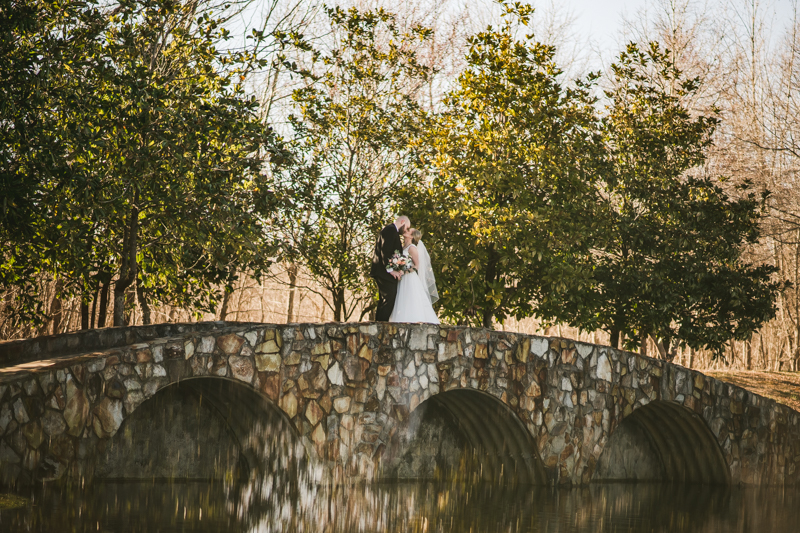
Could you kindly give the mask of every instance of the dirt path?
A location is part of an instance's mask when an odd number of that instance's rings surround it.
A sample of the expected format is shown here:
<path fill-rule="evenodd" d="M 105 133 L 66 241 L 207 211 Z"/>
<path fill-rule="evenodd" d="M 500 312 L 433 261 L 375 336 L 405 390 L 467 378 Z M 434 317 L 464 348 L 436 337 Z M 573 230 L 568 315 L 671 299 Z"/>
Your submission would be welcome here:
<path fill-rule="evenodd" d="M 772 399 L 793 409 L 800 412 L 800 372 L 769 372 L 747 371 L 711 371 L 699 370 L 702 372 L 717 379 L 737 385 L 762 396 Z"/>

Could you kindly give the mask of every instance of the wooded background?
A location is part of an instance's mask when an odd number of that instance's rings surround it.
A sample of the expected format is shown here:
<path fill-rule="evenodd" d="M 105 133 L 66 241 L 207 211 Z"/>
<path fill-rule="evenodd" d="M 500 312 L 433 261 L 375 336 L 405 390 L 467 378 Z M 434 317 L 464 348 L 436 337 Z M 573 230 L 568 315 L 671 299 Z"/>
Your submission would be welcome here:
<path fill-rule="evenodd" d="M 4 278 L 0 308 L 0 339 L 14 339 L 111 325 L 216 319 L 281 323 L 368 319 L 375 292 L 365 274 L 374 232 L 409 201 L 433 211 L 412 193 L 386 203 L 387 194 L 430 182 L 430 165 L 463 181 L 464 171 L 434 163 L 450 150 L 466 158 L 463 147 L 428 148 L 449 137 L 419 134 L 445 128 L 433 116 L 451 116 L 447 131 L 478 131 L 465 125 L 471 95 L 502 88 L 459 78 L 465 71 L 480 72 L 489 54 L 469 54 L 481 45 L 474 37 L 493 25 L 484 46 L 503 35 L 530 44 L 529 55 L 542 54 L 542 59 L 509 55 L 503 61 L 519 60 L 518 75 L 554 70 L 547 77 L 560 94 L 601 70 L 580 98 L 604 117 L 614 117 L 614 90 L 624 85 L 577 31 L 573 16 L 556 2 L 536 2 L 527 27 L 507 4 L 477 1 L 340 2 L 338 12 L 313 1 L 216 3 L 212 0 L 89 4 L 93 13 L 75 1 L 73 15 L 44 2 L 21 4 L 5 0 L 4 46 L 7 80 L 16 75 L 46 107 L 86 97 L 80 112 L 48 115 L 52 128 L 63 127 L 71 136 L 36 144 L 35 155 L 64 152 L 63 164 L 18 162 L 30 136 L 13 124 L 21 101 L 37 103 L 24 93 L 4 92 L 4 135 L 20 144 L 6 143 L 3 210 Z M 776 283 L 774 316 L 745 337 L 726 340 L 721 355 L 664 338 L 644 325 L 633 325 L 628 347 L 647 350 L 691 367 L 797 371 L 800 363 L 800 206 L 796 162 L 800 151 L 800 11 L 794 2 L 792 20 L 775 20 L 768 4 L 751 0 L 714 1 L 656 0 L 627 20 L 618 41 L 635 43 L 645 53 L 655 41 L 681 76 L 658 76 L 653 62 L 639 70 L 653 75 L 647 81 L 687 114 L 682 125 L 706 117 L 714 122 L 696 165 L 676 169 L 684 181 L 689 173 L 709 180 L 733 202 L 751 198 L 758 227 L 757 240 L 737 239 L 737 261 L 771 268 L 768 278 Z M 497 305 L 483 318 L 462 320 L 512 331 L 563 336 L 606 344 L 613 340 L 607 326 L 586 332 L 552 310 L 512 307 L 500 314 Z M 437 258 L 434 251 L 452 246 L 455 238 L 442 242 L 434 224 L 410 212 L 435 260 L 467 269 L 457 249 Z M 142 68 L 161 93 L 139 97 L 138 135 L 130 134 L 130 108 L 109 102 L 136 89 Z M 13 176 L 48 176 L 47 197 L 57 199 L 29 225 L 25 213 L 41 208 L 43 197 L 26 191 Z M 117 75 L 91 77 L 91 83 L 66 95 L 70 73 L 85 68 L 105 72 L 113 62 Z M 92 32 L 118 39 L 88 52 L 86 46 L 65 62 L 66 50 Z M 338 173 L 348 178 L 340 183 L 319 169 L 336 169 L 343 159 L 324 158 L 345 152 L 360 162 Z M 39 89 L 45 67 L 68 83 Z M 29 58 L 43 48 L 61 54 L 49 66 Z M 146 118 L 157 107 L 197 111 Z M 130 247 L 132 221 L 142 228 L 139 249 Z M 41 223 L 68 214 L 46 237 Z M 364 16 L 382 7 L 393 13 L 391 18 Z M 496 238 L 480 232 L 471 234 L 476 244 Z M 441 307 L 445 322 L 463 321 Z M 160 150 L 150 158 L 141 157 L 142 147 Z M 358 122 L 359 135 L 339 135 Z M 89 177 L 77 184 L 71 178 L 81 170 Z M 64 149 L 84 141 L 92 149 Z M 142 140 L 146 133 L 158 130 L 155 141 Z M 201 191 L 190 195 L 172 193 L 183 188 Z M 696 83 L 682 92 L 679 85 L 688 79 Z M 504 286 L 518 288 L 524 275 Z M 37 30 L 30 17 L 44 21 Z M 454 282 L 445 272 L 440 283 Z"/>

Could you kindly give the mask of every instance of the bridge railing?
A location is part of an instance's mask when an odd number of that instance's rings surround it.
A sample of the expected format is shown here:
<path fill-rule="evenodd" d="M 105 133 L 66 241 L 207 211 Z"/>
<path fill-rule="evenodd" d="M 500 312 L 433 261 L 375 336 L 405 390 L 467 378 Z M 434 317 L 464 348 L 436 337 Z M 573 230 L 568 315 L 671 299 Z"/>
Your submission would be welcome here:
<path fill-rule="evenodd" d="M 150 341 L 156 339 L 195 333 L 204 333 L 218 330 L 222 327 L 257 325 L 248 322 L 207 321 L 194 323 L 166 323 L 144 326 L 115 327 L 101 328 L 33 338 L 0 342 L 0 367 L 7 367 L 34 361 L 66 356 L 95 351 L 101 351 Z"/>

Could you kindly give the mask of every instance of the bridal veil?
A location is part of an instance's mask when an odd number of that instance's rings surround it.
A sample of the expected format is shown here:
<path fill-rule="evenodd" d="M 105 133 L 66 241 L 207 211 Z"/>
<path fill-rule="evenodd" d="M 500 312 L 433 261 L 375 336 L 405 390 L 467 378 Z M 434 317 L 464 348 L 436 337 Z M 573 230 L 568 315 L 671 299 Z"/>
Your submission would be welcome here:
<path fill-rule="evenodd" d="M 434 274 L 432 268 L 430 257 L 423 242 L 419 241 L 417 245 L 417 249 L 419 256 L 419 263 L 418 274 L 422 282 L 423 287 L 427 290 L 431 303 L 432 304 L 436 302 L 439 298 Z"/>

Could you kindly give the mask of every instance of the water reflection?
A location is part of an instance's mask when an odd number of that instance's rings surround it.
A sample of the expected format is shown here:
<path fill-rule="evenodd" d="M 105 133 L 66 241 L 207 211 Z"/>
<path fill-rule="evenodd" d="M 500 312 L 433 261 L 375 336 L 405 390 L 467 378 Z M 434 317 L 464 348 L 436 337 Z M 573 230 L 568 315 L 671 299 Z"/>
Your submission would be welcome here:
<path fill-rule="evenodd" d="M 84 489 L 62 490 L 49 486 L 32 494 L 32 504 L 25 508 L 0 510 L 0 530 L 5 532 L 30 531 L 106 531 L 110 532 L 209 531 L 270 532 L 274 531 L 353 532 L 376 532 L 389 531 L 422 533 L 445 532 L 684 532 L 711 533 L 737 531 L 795 532 L 800 521 L 800 492 L 795 489 L 765 488 L 736 488 L 655 484 L 600 484 L 570 490 L 539 487 L 498 488 L 486 485 L 434 484 L 380 484 L 331 487 L 317 486 L 310 492 L 301 487 L 287 506 L 283 498 L 267 499 L 263 505 L 241 507 L 241 494 L 218 483 L 104 482 Z M 273 495 L 282 491 L 273 487 Z"/>

